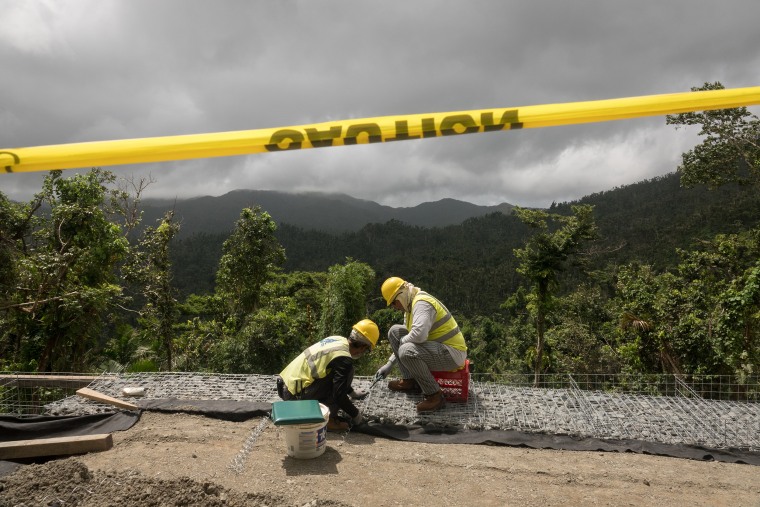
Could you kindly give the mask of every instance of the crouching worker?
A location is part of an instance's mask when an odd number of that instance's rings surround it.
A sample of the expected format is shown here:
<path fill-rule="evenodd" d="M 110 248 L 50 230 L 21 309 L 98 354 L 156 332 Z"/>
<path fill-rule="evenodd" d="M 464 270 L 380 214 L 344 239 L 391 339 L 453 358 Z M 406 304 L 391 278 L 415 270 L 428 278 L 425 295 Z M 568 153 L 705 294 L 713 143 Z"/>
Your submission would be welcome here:
<path fill-rule="evenodd" d="M 354 360 L 375 347 L 379 337 L 379 329 L 373 321 L 366 319 L 354 324 L 348 338 L 337 336 L 330 336 L 311 346 L 298 356 L 281 372 L 277 381 L 278 395 L 284 400 L 316 400 L 330 408 L 330 417 L 327 424 L 328 431 L 343 431 L 349 429 L 349 424 L 336 418 L 339 408 L 351 417 L 352 424 L 360 424 L 362 420 L 361 411 L 353 404 L 352 399 L 363 399 L 368 394 L 354 391 L 352 384 L 354 373 Z"/>
<path fill-rule="evenodd" d="M 380 368 L 374 378 L 385 378 L 397 361 L 402 378 L 388 382 L 389 389 L 395 391 L 422 392 L 424 399 L 415 406 L 418 412 L 439 410 L 444 404 L 445 399 L 439 385 L 430 371 L 453 371 L 463 366 L 467 357 L 467 349 L 464 337 L 452 315 L 441 302 L 432 296 L 398 277 L 390 277 L 382 284 L 381 292 L 388 305 L 404 313 L 404 325 L 393 325 L 388 332 L 388 338 L 393 352 L 387 364 Z"/>

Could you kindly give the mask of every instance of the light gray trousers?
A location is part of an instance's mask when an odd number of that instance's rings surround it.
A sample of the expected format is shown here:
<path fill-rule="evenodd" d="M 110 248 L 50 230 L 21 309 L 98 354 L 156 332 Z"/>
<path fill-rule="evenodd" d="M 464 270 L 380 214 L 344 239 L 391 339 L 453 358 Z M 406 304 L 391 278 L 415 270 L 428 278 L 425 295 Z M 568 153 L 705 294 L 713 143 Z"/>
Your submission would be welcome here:
<path fill-rule="evenodd" d="M 421 344 L 413 343 L 407 343 L 401 344 L 401 339 L 409 333 L 404 325 L 395 324 L 388 330 L 388 340 L 397 358 L 402 378 L 416 380 L 425 396 L 437 393 L 441 389 L 430 371 L 449 371 L 457 369 L 459 365 L 455 362 L 445 345 L 434 341 L 427 341 Z"/>

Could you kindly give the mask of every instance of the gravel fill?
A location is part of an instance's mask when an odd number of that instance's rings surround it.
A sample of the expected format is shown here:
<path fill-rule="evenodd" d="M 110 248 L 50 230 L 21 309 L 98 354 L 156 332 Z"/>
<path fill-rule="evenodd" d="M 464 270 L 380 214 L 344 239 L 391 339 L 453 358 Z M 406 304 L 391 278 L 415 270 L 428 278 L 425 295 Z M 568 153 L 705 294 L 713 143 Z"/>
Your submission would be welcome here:
<path fill-rule="evenodd" d="M 357 403 L 367 420 L 399 425 L 426 425 L 473 430 L 509 430 L 606 439 L 632 439 L 672 444 L 698 445 L 718 449 L 734 448 L 755 451 L 760 450 L 760 403 L 705 400 L 699 397 L 659 396 L 588 391 L 575 388 L 557 389 L 518 387 L 498 383 L 470 381 L 468 400 L 464 403 L 448 402 L 443 409 L 432 413 L 418 414 L 414 406 L 423 399 L 421 395 L 391 392 L 385 382 L 375 383 L 366 399 Z M 265 402 L 277 401 L 274 375 L 234 375 L 187 373 L 149 373 L 151 374 L 103 375 L 88 386 L 104 394 L 139 405 L 141 399 L 226 400 Z M 97 403 L 78 396 L 73 396 L 45 406 L 49 415 L 81 415 L 114 410 L 111 406 Z M 372 383 L 371 377 L 357 377 L 354 381 L 354 388 L 368 390 Z M 144 397 L 126 396 L 122 390 L 137 387 L 144 388 Z"/>

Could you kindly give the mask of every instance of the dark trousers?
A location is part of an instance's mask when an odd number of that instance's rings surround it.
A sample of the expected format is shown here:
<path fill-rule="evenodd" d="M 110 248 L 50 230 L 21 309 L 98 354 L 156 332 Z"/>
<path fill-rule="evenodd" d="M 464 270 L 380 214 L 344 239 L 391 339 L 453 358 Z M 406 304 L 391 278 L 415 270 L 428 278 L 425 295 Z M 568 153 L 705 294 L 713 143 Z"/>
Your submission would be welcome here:
<path fill-rule="evenodd" d="M 328 375 L 327 377 L 320 379 L 314 381 L 300 393 L 295 395 L 290 392 L 281 377 L 277 377 L 277 388 L 278 394 L 283 401 L 298 400 L 316 400 L 329 408 L 331 416 L 336 416 L 339 408 L 334 397 L 333 380 L 332 375 Z"/>

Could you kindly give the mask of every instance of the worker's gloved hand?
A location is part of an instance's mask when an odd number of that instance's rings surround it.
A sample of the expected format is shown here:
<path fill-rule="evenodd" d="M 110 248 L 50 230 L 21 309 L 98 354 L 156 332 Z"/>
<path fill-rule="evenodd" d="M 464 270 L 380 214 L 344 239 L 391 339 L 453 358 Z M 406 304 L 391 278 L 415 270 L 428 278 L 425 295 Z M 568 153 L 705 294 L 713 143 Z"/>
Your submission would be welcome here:
<path fill-rule="evenodd" d="M 384 365 L 380 368 L 378 370 L 375 375 L 375 380 L 378 380 L 382 378 L 386 378 L 395 363 L 392 361 L 390 361 Z"/>
<path fill-rule="evenodd" d="M 359 390 L 353 390 L 349 393 L 349 397 L 355 400 L 361 400 L 365 399 L 368 395 L 369 394 L 367 391 Z"/>
<path fill-rule="evenodd" d="M 358 425 L 362 423 L 364 419 L 360 411 L 359 413 L 351 419 L 352 426 Z"/>

